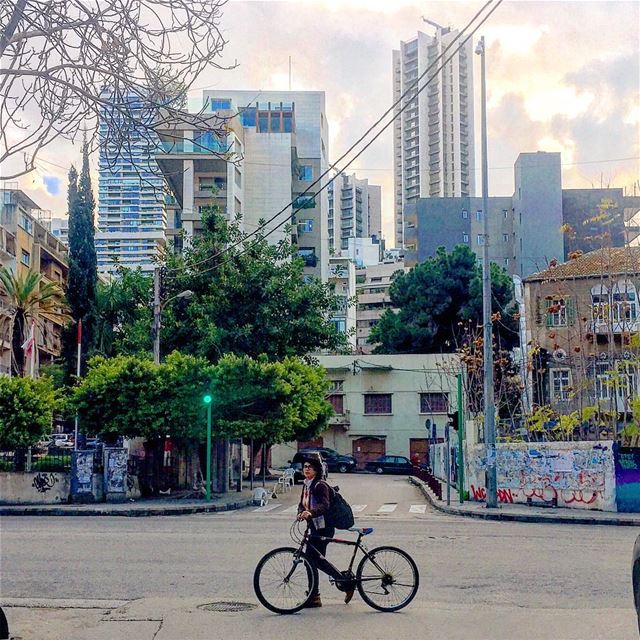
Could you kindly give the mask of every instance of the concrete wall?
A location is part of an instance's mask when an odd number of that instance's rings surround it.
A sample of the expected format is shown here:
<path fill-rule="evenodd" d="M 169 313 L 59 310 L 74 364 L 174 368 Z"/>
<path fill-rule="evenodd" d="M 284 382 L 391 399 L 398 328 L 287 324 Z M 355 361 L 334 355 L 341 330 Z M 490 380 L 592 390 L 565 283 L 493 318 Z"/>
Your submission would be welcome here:
<path fill-rule="evenodd" d="M 616 489 L 614 469 L 613 441 L 596 442 L 559 442 L 499 444 L 497 448 L 498 498 L 501 503 L 516 503 L 551 504 L 555 501 L 559 507 L 616 511 Z M 466 471 L 466 482 L 471 498 L 483 502 L 486 498 L 485 478 L 486 460 L 486 450 L 484 445 L 473 445 L 467 448 L 465 463 Z"/>
<path fill-rule="evenodd" d="M 70 491 L 70 472 L 32 472 L 26 473 L 0 472 L 0 504 L 46 504 L 67 503 Z"/>

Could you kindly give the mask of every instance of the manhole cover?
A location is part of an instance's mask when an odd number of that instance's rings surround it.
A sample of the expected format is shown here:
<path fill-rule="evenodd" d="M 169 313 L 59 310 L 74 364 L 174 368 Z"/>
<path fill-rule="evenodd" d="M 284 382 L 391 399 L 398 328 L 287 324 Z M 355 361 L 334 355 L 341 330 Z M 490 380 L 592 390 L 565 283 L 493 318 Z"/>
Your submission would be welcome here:
<path fill-rule="evenodd" d="M 208 611 L 219 612 L 238 612 L 250 610 L 257 608 L 257 605 L 250 603 L 230 601 L 222 601 L 218 602 L 215 602 L 199 605 L 198 608 Z"/>

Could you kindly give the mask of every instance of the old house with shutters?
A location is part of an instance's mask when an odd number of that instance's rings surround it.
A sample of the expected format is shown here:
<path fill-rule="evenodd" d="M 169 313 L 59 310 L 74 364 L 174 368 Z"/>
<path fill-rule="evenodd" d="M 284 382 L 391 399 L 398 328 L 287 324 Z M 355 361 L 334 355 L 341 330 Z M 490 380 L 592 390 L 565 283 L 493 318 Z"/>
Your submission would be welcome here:
<path fill-rule="evenodd" d="M 460 362 L 457 354 L 399 354 L 395 355 L 337 355 L 317 357 L 319 364 L 324 367 L 331 382 L 331 388 L 328 398 L 335 411 L 328 428 L 313 441 L 279 445 L 272 449 L 273 466 L 284 466 L 297 449 L 307 446 L 325 446 L 355 457 L 361 470 L 366 462 L 384 455 L 411 457 L 415 453 L 424 458 L 431 437 L 442 442 L 448 413 L 457 409 L 457 375 L 460 371 Z"/>
<path fill-rule="evenodd" d="M 638 394 L 638 374 L 639 354 L 633 338 L 640 327 L 638 292 L 640 288 L 640 247 L 619 247 L 601 249 L 577 256 L 564 263 L 553 264 L 545 271 L 531 275 L 524 280 L 524 292 L 529 378 L 527 387 L 534 404 L 550 406 L 564 414 L 587 406 L 598 406 L 605 410 L 616 413 L 621 421 L 630 410 L 630 401 Z"/>

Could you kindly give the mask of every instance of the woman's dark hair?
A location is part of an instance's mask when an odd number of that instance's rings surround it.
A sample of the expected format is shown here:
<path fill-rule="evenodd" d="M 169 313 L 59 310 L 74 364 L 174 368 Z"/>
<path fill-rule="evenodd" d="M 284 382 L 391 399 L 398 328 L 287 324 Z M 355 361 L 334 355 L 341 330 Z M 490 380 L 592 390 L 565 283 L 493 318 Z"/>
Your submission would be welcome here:
<path fill-rule="evenodd" d="M 323 475 L 323 469 L 322 464 L 318 458 L 312 457 L 304 459 L 304 463 L 309 463 L 316 472 L 316 476 L 321 479 Z"/>

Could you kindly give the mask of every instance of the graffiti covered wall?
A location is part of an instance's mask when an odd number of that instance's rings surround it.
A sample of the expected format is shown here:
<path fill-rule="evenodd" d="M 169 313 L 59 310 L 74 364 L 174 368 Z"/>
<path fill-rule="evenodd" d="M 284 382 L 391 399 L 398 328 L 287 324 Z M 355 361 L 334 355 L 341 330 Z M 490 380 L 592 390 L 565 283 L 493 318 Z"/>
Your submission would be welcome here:
<path fill-rule="evenodd" d="M 596 442 L 560 442 L 497 444 L 497 468 L 498 498 L 500 502 L 554 505 L 562 507 L 616 511 L 616 493 L 614 467 L 613 441 Z M 485 478 L 486 454 L 484 445 L 474 445 L 468 448 L 466 460 L 467 476 L 470 498 L 480 501 L 486 500 Z"/>
<path fill-rule="evenodd" d="M 616 448 L 614 449 L 616 485 L 616 498 L 617 510 L 621 512 L 640 512 L 640 449 L 636 448 Z"/>
<path fill-rule="evenodd" d="M 40 504 L 67 503 L 70 492 L 70 474 L 66 472 L 28 472 L 24 473 L 0 472 L 0 504 Z"/>

